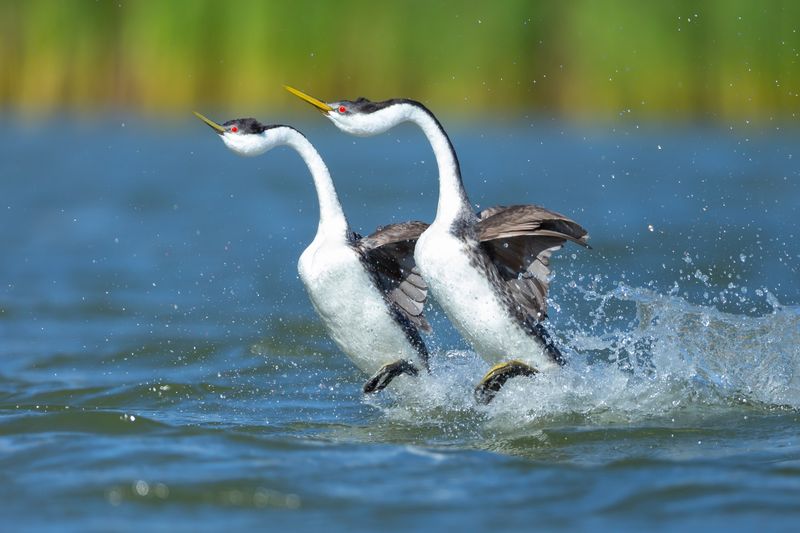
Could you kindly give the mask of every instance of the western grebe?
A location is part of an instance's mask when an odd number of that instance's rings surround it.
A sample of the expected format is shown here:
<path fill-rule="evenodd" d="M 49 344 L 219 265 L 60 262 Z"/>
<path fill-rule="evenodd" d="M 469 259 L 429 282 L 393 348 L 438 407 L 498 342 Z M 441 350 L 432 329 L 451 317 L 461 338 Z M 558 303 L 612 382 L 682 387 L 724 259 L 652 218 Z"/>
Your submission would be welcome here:
<path fill-rule="evenodd" d="M 511 377 L 533 374 L 563 365 L 565 360 L 541 322 L 546 318 L 550 255 L 569 240 L 587 247 L 588 234 L 580 225 L 565 216 L 535 205 L 497 206 L 475 213 L 464 189 L 456 153 L 444 129 L 434 115 L 421 103 L 406 99 L 393 99 L 375 103 L 364 98 L 326 103 L 290 87 L 286 89 L 316 107 L 342 131 L 359 136 L 370 136 L 382 133 L 404 122 L 411 122 L 420 127 L 429 141 L 436 157 L 439 174 L 439 197 L 435 220 L 420 236 L 414 253 L 417 265 L 432 293 L 451 321 L 479 355 L 493 366 L 475 389 L 476 399 L 487 404 Z"/>
<path fill-rule="evenodd" d="M 333 340 L 358 368 L 373 376 L 364 384 L 364 393 L 380 391 L 401 374 L 417 375 L 420 368 L 428 370 L 428 352 L 418 330 L 429 331 L 430 327 L 422 312 L 428 288 L 414 265 L 413 251 L 417 238 L 428 227 L 426 223 L 415 221 L 384 226 L 368 237 L 361 237 L 350 229 L 339 201 L 328 169 L 318 152 L 302 133 L 288 125 L 264 125 L 251 118 L 231 120 L 221 125 L 199 114 L 194 113 L 220 136 L 226 146 L 241 156 L 257 156 L 277 146 L 287 146 L 295 150 L 303 159 L 311 173 L 318 197 L 320 218 L 316 236 L 299 258 L 298 272 L 313 305 Z"/>

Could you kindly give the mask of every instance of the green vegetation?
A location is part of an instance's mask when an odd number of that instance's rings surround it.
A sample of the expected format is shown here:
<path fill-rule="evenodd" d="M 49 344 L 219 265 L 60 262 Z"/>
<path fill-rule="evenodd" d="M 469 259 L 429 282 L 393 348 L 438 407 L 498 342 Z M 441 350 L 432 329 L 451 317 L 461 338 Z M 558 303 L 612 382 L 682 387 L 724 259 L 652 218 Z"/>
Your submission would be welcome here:
<path fill-rule="evenodd" d="M 281 84 L 288 83 L 326 99 L 406 96 L 423 100 L 442 110 L 510 113 L 530 110 L 579 118 L 626 115 L 699 119 L 792 119 L 800 108 L 800 2 L 741 0 L 646 2 L 639 0 L 536 2 L 520 0 L 462 2 L 421 0 L 400 2 L 354 1 L 90 0 L 0 0 L 0 105 L 12 109 L 49 111 L 66 107 L 84 110 L 114 106 L 150 111 L 183 113 L 194 106 L 218 106 L 253 111 L 292 97 L 282 94 Z"/>

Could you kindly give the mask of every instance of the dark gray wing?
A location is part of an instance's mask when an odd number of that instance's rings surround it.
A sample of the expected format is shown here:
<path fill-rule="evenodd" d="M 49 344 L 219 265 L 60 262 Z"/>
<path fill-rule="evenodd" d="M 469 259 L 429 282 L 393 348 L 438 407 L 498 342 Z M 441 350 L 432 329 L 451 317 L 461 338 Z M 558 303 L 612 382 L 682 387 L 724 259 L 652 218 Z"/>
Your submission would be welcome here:
<path fill-rule="evenodd" d="M 494 206 L 478 214 L 479 220 L 476 225 L 476 235 L 481 247 L 493 263 L 517 304 L 529 315 L 541 321 L 546 315 L 550 272 L 549 263 L 552 253 L 560 249 L 567 240 L 587 247 L 588 232 L 578 224 L 565 216 L 535 205 Z"/>
<path fill-rule="evenodd" d="M 430 326 L 423 314 L 424 305 L 427 295 L 427 286 L 416 267 L 413 256 L 415 244 L 421 234 L 429 225 L 418 220 L 404 223 L 392 224 L 378 228 L 374 233 L 355 242 L 356 249 L 360 251 L 377 282 L 390 302 L 412 323 L 418 328 L 427 332 L 431 330 Z"/>

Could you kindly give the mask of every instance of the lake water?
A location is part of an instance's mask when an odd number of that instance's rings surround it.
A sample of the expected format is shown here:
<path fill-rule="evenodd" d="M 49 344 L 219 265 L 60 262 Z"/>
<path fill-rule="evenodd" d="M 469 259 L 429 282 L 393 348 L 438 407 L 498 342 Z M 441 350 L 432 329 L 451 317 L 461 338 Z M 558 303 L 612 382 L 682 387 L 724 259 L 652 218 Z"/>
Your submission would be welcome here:
<path fill-rule="evenodd" d="M 311 181 L 299 157 L 285 147 L 254 159 L 237 158 L 198 120 L 177 123 L 124 119 L 90 122 L 65 117 L 42 122 L 6 116 L 0 136 L 0 513 L 7 530 L 209 530 L 259 528 L 330 531 L 435 529 L 658 529 L 795 530 L 800 519 L 800 249 L 800 131 L 767 125 L 689 126 L 626 123 L 588 126 L 534 119 L 509 124 L 449 123 L 471 199 L 478 206 L 535 202 L 572 216 L 590 230 L 593 250 L 566 247 L 555 261 L 550 328 L 571 362 L 562 372 L 513 381 L 488 408 L 474 405 L 470 390 L 486 370 L 433 305 L 432 374 L 414 385 L 402 379 L 376 398 L 359 393 L 364 378 L 326 337 L 296 276 L 296 260 L 315 232 L 317 211 Z M 353 228 L 364 233 L 393 220 L 432 219 L 436 203 L 436 165 L 421 132 L 405 126 L 379 138 L 353 139 L 321 121 L 300 124 L 329 164 Z"/>

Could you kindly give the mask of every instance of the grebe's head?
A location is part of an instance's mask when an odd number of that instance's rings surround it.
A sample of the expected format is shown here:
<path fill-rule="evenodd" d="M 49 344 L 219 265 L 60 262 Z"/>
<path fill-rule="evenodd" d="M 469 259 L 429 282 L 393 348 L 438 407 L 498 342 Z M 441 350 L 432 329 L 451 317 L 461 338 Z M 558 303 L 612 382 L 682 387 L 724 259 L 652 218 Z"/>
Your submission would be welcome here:
<path fill-rule="evenodd" d="M 197 117 L 208 125 L 219 135 L 228 148 L 239 155 L 246 156 L 254 156 L 259 155 L 277 146 L 284 144 L 286 137 L 280 133 L 285 126 L 265 125 L 252 118 L 243 118 L 230 120 L 221 125 L 194 111 Z"/>
<path fill-rule="evenodd" d="M 360 98 L 354 101 L 346 100 L 325 103 L 292 87 L 284 86 L 291 93 L 312 105 L 326 116 L 341 130 L 349 134 L 357 136 L 371 136 L 383 133 L 402 122 L 407 120 L 416 107 L 423 107 L 419 103 L 405 99 L 394 99 L 378 102 L 373 102 L 365 98 Z"/>

